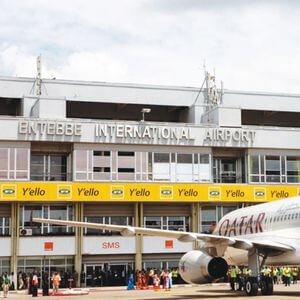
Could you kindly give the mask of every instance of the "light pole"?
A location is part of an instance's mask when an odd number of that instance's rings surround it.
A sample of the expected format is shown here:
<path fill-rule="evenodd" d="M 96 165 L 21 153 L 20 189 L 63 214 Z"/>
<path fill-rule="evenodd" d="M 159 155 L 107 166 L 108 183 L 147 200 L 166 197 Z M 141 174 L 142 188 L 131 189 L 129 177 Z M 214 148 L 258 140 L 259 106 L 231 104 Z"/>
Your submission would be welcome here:
<path fill-rule="evenodd" d="M 145 114 L 147 114 L 151 112 L 151 109 L 149 108 L 142 108 L 141 112 L 142 114 L 142 118 L 141 122 L 144 122 L 145 120 Z"/>

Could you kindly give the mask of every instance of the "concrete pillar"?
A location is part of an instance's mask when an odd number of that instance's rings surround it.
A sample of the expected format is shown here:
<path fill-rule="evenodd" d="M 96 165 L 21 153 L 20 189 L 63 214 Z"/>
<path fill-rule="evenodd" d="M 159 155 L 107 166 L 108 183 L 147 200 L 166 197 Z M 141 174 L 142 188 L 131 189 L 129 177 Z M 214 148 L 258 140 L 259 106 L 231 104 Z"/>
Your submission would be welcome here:
<path fill-rule="evenodd" d="M 11 272 L 15 273 L 14 274 L 14 279 L 15 287 L 17 287 L 17 263 L 19 248 L 19 203 L 16 202 L 11 204 L 11 261 L 10 266 Z"/>
<path fill-rule="evenodd" d="M 83 233 L 84 228 L 80 228 L 76 227 L 75 230 L 75 235 L 76 251 L 74 265 L 76 273 L 77 272 L 78 276 L 77 283 L 76 281 L 76 286 L 80 286 L 80 280 L 82 269 L 82 263 Z M 76 203 L 74 204 L 75 214 L 75 220 L 78 221 L 83 222 L 84 204 L 82 203 Z"/>
<path fill-rule="evenodd" d="M 135 270 L 141 270 L 142 268 L 142 246 L 143 240 L 141 235 L 136 235 L 135 239 L 136 243 L 135 265 Z M 134 226 L 139 227 L 140 227 L 142 223 L 141 218 L 141 213 L 143 209 L 143 204 L 141 203 L 134 203 L 134 218 L 135 222 Z"/>
<path fill-rule="evenodd" d="M 199 203 L 191 203 L 191 231 L 197 233 L 199 230 Z M 193 244 L 193 249 L 196 249 L 197 247 L 197 242 L 196 240 Z"/>

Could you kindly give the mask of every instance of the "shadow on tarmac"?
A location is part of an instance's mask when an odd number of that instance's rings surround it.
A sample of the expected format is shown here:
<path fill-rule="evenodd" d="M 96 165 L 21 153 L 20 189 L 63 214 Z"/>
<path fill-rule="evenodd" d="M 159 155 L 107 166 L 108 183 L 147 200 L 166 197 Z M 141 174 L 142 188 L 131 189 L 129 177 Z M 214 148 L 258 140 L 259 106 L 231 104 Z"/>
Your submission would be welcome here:
<path fill-rule="evenodd" d="M 174 300 L 195 299 L 214 299 L 238 297 L 247 297 L 247 296 L 244 291 L 235 292 L 230 290 L 226 291 L 222 290 L 199 290 L 196 292 L 200 294 L 194 295 L 196 294 L 190 295 L 187 294 L 183 295 L 173 295 L 169 297 L 163 297 L 155 298 L 155 300 Z M 299 297 L 300 295 L 300 289 L 298 293 L 298 291 L 274 291 L 274 296 L 295 297 Z M 261 296 L 260 292 L 257 296 Z M 214 293 L 213 295 L 210 293 Z M 143 300 L 143 298 L 139 299 Z M 266 296 L 269 297 L 271 296 Z M 147 300 L 149 299 L 148 297 Z"/>

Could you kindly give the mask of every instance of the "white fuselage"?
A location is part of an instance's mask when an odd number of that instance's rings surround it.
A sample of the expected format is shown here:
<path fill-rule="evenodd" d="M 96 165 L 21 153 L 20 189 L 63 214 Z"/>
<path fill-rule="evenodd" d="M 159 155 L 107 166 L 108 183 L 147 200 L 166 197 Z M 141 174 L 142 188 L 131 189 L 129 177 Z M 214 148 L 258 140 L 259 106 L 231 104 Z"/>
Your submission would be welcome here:
<path fill-rule="evenodd" d="M 294 247 L 296 251 L 291 251 L 274 256 L 268 257 L 266 263 L 270 265 L 295 265 L 300 264 L 300 197 L 293 197 L 295 198 L 285 199 L 253 206 L 236 210 L 223 217 L 217 225 L 213 233 L 217 235 L 245 238 L 249 240 L 254 239 L 257 241 L 266 241 L 275 242 Z M 239 250 L 228 246 L 225 257 L 229 264 L 242 265 L 247 265 L 247 251 Z"/>

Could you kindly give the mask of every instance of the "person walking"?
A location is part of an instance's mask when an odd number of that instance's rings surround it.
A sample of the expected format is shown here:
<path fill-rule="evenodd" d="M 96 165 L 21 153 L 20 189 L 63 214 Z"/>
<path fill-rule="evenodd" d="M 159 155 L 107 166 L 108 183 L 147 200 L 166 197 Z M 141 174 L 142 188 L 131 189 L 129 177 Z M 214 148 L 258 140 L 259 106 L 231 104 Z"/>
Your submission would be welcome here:
<path fill-rule="evenodd" d="M 34 272 L 32 279 L 32 297 L 37 297 L 38 295 L 38 286 L 39 284 L 38 279 L 37 272 Z"/>
<path fill-rule="evenodd" d="M 11 272 L 10 276 L 9 274 L 10 284 L 10 290 L 15 290 L 14 277 L 14 272 Z"/>
<path fill-rule="evenodd" d="M 22 289 L 24 285 L 23 276 L 22 272 L 19 272 L 18 277 L 18 289 L 21 290 L 22 290 Z"/>
<path fill-rule="evenodd" d="M 47 272 L 44 272 L 42 276 L 42 284 L 43 296 L 49 296 L 49 276 Z"/>
<path fill-rule="evenodd" d="M 174 268 L 173 268 L 171 273 L 172 275 L 172 281 L 174 284 L 178 284 L 178 269 Z"/>
<path fill-rule="evenodd" d="M 278 284 L 278 269 L 275 267 L 273 267 L 272 274 L 273 284 Z"/>
<path fill-rule="evenodd" d="M 2 281 L 3 297 L 6 298 L 8 297 L 9 288 L 10 284 L 9 274 L 8 276 L 7 272 L 5 272 L 2 277 Z"/>
<path fill-rule="evenodd" d="M 159 291 L 160 289 L 160 279 L 158 275 L 156 273 L 153 278 L 153 287 L 154 291 Z"/>
<path fill-rule="evenodd" d="M 58 272 L 55 272 L 52 277 L 53 289 L 53 295 L 56 295 L 58 292 L 61 279 L 60 276 Z"/>
<path fill-rule="evenodd" d="M 298 272 L 298 268 L 297 267 L 293 267 L 291 271 L 293 280 L 293 284 L 297 284 Z"/>

